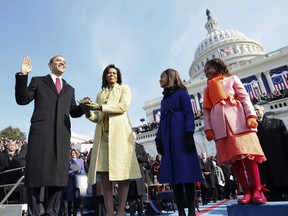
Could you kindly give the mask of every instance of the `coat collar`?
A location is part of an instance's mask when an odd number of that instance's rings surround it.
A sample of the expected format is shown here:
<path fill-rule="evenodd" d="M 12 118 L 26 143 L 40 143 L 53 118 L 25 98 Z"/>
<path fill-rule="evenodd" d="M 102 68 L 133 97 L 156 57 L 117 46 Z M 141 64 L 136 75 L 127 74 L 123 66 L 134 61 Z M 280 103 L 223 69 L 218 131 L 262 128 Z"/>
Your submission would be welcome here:
<path fill-rule="evenodd" d="M 44 80 L 51 89 L 58 95 L 58 93 L 56 87 L 50 74 L 49 74 L 45 76 L 44 75 Z M 62 81 L 62 89 L 60 93 L 60 95 L 64 94 L 67 91 L 68 83 L 62 78 L 61 77 Z"/>

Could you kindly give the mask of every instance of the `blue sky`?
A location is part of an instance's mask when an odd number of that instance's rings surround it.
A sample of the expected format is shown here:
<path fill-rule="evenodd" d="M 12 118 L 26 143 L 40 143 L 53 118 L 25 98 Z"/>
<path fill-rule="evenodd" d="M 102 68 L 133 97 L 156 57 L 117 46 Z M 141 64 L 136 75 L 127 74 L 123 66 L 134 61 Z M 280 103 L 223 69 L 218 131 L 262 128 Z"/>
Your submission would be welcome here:
<path fill-rule="evenodd" d="M 0 24 L 1 76 L 0 85 L 2 105 L 0 115 L 0 131 L 9 126 L 20 128 L 24 132 L 28 134 L 33 106 L 33 102 L 25 106 L 16 105 L 14 94 L 15 74 L 19 69 L 24 55 L 32 58 L 33 69 L 29 76 L 40 76 L 50 73 L 47 65 L 50 58 L 55 55 L 59 54 L 64 56 L 67 62 L 67 70 L 62 77 L 76 89 L 76 100 L 88 96 L 94 100 L 97 94 L 101 89 L 101 78 L 103 70 L 107 65 L 113 63 L 121 69 L 123 82 L 131 87 L 132 95 L 132 101 L 129 114 L 133 127 L 141 124 L 140 119 L 146 117 L 143 108 L 144 102 L 161 96 L 162 90 L 159 86 L 159 77 L 161 72 L 168 68 L 173 68 L 179 71 L 184 79 L 189 80 L 188 70 L 193 60 L 196 48 L 207 32 L 204 26 L 207 20 L 206 13 L 207 7 L 211 12 L 211 16 L 219 20 L 220 28 L 229 29 L 235 29 L 243 33 L 248 37 L 257 41 L 264 47 L 266 53 L 288 45 L 287 19 L 285 10 L 288 6 L 288 0 L 263 1 L 259 0 L 244 0 L 240 1 L 220 0 L 105 0 L 0 0 Z M 95 125 L 84 118 L 72 119 L 72 131 L 92 138 L 94 133 Z"/>

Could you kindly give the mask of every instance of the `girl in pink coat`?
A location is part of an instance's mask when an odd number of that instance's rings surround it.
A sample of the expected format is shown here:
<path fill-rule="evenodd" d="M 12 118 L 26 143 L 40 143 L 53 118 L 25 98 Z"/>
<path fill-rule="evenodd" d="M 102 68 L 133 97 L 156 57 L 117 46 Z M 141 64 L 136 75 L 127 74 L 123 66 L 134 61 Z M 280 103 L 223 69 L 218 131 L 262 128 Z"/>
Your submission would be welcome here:
<path fill-rule="evenodd" d="M 204 71 L 208 81 L 208 85 L 204 92 L 204 104 L 203 108 L 204 118 L 204 129 L 206 137 L 208 141 L 215 140 L 217 151 L 217 159 L 219 164 L 231 164 L 237 178 L 243 189 L 244 197 L 238 200 L 238 204 L 247 204 L 251 203 L 258 204 L 263 204 L 267 202 L 261 186 L 258 168 L 258 164 L 267 160 L 263 152 L 256 134 L 257 127 L 256 114 L 250 99 L 242 83 L 238 77 L 229 73 L 227 66 L 222 60 L 218 59 L 208 60 L 205 66 Z M 249 185 L 248 176 L 251 183 Z"/>

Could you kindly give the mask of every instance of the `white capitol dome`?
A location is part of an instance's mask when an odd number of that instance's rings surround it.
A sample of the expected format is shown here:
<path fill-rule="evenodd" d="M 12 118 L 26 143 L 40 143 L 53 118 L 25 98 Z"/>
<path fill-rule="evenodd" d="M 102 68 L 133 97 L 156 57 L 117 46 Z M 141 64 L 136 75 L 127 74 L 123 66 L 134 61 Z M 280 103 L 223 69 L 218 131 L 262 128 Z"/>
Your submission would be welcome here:
<path fill-rule="evenodd" d="M 194 59 L 189 71 L 189 75 L 191 79 L 196 77 L 203 72 L 204 66 L 207 60 L 215 58 L 220 58 L 224 60 L 229 65 L 235 64 L 237 62 L 238 64 L 242 62 L 261 55 L 265 55 L 262 45 L 255 41 L 249 38 L 245 35 L 237 30 L 227 29 L 223 29 L 219 27 L 219 23 L 217 19 L 212 18 L 210 15 L 210 11 L 207 9 L 206 13 L 207 15 L 207 23 L 204 25 L 208 32 L 206 36 L 202 40 L 198 46 L 196 50 L 194 55 Z"/>

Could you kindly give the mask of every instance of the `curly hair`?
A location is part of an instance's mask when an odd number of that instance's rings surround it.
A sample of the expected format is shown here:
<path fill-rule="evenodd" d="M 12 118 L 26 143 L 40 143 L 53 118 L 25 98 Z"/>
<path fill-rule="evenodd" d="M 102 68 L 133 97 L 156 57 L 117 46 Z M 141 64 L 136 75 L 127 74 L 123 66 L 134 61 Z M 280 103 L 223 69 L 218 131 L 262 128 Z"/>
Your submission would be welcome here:
<path fill-rule="evenodd" d="M 216 69 L 216 73 L 218 74 L 221 73 L 227 76 L 231 76 L 232 75 L 229 71 L 228 67 L 224 61 L 218 58 L 213 59 L 209 60 L 206 63 L 207 66 L 208 64 L 212 67 Z"/>

